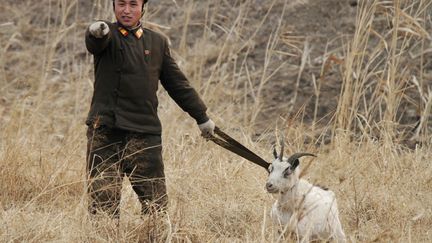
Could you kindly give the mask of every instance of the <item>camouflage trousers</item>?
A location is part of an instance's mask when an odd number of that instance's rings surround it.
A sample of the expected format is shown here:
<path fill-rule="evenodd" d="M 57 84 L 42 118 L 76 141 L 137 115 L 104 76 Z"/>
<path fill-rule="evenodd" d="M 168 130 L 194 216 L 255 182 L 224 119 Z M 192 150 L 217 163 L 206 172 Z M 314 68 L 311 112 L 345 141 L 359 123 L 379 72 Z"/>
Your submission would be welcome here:
<path fill-rule="evenodd" d="M 94 214 L 100 212 L 104 212 L 115 218 L 119 218 L 119 207 L 121 195 L 121 188 L 124 176 L 128 177 L 135 192 L 142 206 L 142 213 L 145 214 L 155 211 L 165 211 L 167 204 L 167 199 L 164 169 L 162 158 L 161 136 L 144 134 L 101 126 L 95 129 L 91 127 L 88 128 L 87 135 L 88 140 L 87 147 L 87 170 L 89 202 L 89 213 Z"/>

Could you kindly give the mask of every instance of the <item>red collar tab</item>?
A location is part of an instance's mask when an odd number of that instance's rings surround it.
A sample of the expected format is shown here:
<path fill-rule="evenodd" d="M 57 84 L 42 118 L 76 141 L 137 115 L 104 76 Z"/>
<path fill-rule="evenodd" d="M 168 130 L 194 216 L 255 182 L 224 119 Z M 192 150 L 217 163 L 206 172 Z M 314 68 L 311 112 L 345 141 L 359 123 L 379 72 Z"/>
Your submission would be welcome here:
<path fill-rule="evenodd" d="M 128 36 L 129 32 L 124 28 L 122 27 L 118 27 L 119 32 L 125 37 Z"/>

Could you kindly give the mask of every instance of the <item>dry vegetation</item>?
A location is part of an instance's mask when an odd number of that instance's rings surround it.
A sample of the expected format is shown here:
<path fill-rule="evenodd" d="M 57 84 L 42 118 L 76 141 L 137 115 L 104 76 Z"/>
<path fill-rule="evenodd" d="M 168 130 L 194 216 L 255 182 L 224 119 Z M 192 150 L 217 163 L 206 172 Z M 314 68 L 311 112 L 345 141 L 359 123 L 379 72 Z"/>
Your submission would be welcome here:
<path fill-rule="evenodd" d="M 363 1 L 359 7 L 353 8 L 343 1 L 299 0 L 241 0 L 218 1 L 163 0 L 150 2 L 145 18 L 170 29 L 161 28 L 170 38 L 179 64 L 206 101 L 213 119 L 230 134 L 267 159 L 271 158 L 271 143 L 277 133 L 284 132 L 287 139 L 287 152 L 307 151 L 319 154 L 316 160 L 303 159 L 303 163 L 311 163 L 305 176 L 311 180 L 329 187 L 337 193 L 343 226 L 351 242 L 432 242 L 432 163 L 431 141 L 432 73 L 431 16 L 432 4 L 430 0 Z M 86 213 L 84 162 L 85 158 L 85 119 L 92 90 L 92 58 L 86 53 L 83 43 L 83 31 L 93 19 L 112 19 L 110 0 L 51 0 L 31 1 L 2 0 L 0 24 L 0 242 L 129 242 L 146 241 L 150 234 L 156 241 L 191 242 L 274 242 L 273 231 L 267 214 L 274 199 L 263 190 L 266 176 L 264 171 L 200 138 L 196 125 L 168 97 L 164 90 L 160 92 L 160 114 L 164 127 L 164 154 L 170 202 L 168 217 L 139 219 L 139 204 L 129 188 L 125 187 L 119 229 L 111 220 L 104 218 L 92 221 Z"/>

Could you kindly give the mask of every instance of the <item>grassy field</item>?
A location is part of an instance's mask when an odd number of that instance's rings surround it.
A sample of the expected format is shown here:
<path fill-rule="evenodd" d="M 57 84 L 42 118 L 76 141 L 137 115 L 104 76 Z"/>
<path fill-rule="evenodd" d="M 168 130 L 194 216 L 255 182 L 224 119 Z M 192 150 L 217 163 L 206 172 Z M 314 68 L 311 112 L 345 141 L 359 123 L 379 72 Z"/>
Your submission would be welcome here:
<path fill-rule="evenodd" d="M 162 0 L 150 1 L 145 17 L 146 24 L 163 32 L 171 38 L 173 51 L 179 64 L 208 105 L 210 115 L 221 128 L 267 160 L 272 160 L 272 144 L 282 132 L 286 138 L 286 153 L 309 152 L 319 155 L 316 159 L 304 158 L 302 162 L 306 179 L 328 187 L 336 193 L 344 229 L 350 242 L 432 242 L 432 141 L 431 137 L 432 77 L 432 4 L 430 0 L 361 1 L 358 7 L 352 8 L 342 1 L 329 0 L 325 7 L 320 0 L 272 0 L 212 1 Z M 110 1 L 62 0 L 20 1 L 2 0 L 0 22 L 0 242 L 146 242 L 150 238 L 157 242 L 277 242 L 268 213 L 275 199 L 264 190 L 267 172 L 201 138 L 195 122 L 179 109 L 162 88 L 159 93 L 160 104 L 159 111 L 163 126 L 163 143 L 169 200 L 169 214 L 165 217 L 139 218 L 139 203 L 125 179 L 121 208 L 120 227 L 107 217 L 91 221 L 86 211 L 85 176 L 85 121 L 93 88 L 93 59 L 85 50 L 83 32 L 94 19 L 113 19 Z M 323 22 L 314 19 L 315 14 L 293 17 L 300 10 L 316 11 L 337 24 L 351 26 L 351 32 L 341 33 L 344 29 L 318 28 Z M 325 33 L 333 31 L 327 42 L 298 32 L 300 24 L 305 24 L 304 31 Z M 343 16 L 326 16 L 337 8 Z"/>

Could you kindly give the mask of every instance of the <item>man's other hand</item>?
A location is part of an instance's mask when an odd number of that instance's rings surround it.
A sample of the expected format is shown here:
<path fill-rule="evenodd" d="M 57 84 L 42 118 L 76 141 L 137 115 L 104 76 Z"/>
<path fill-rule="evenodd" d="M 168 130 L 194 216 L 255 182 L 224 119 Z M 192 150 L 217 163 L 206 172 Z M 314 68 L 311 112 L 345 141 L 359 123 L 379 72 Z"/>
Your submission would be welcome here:
<path fill-rule="evenodd" d="M 109 33 L 109 28 L 107 24 L 105 22 L 101 21 L 97 21 L 90 25 L 89 30 L 90 34 L 94 36 L 96 38 L 102 38 L 105 36 Z"/>
<path fill-rule="evenodd" d="M 208 121 L 204 123 L 198 124 L 200 131 L 201 129 L 201 134 L 204 138 L 208 138 L 214 135 L 215 125 L 215 124 L 210 118 Z"/>

